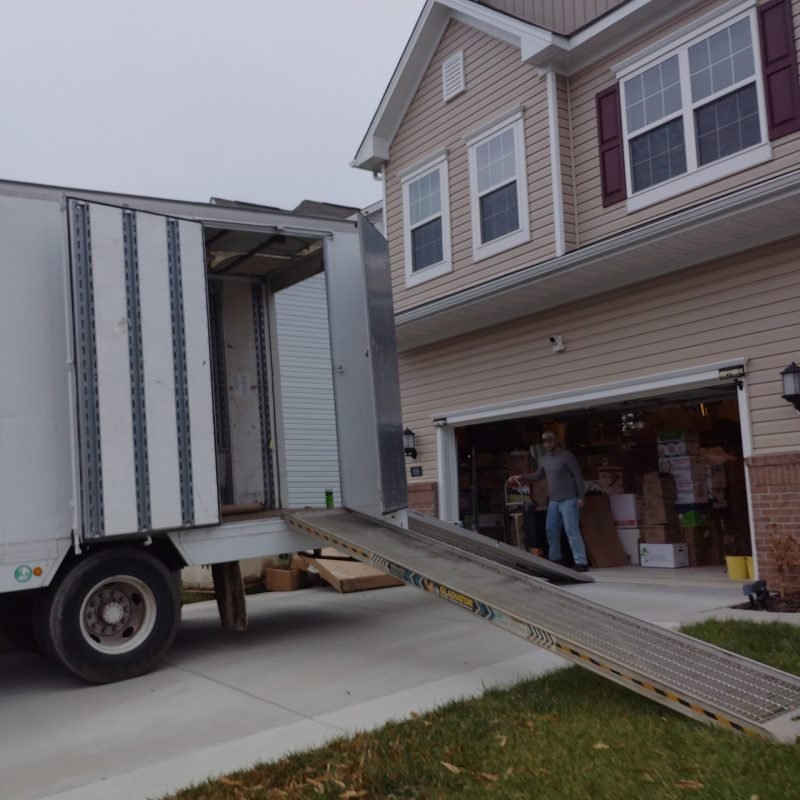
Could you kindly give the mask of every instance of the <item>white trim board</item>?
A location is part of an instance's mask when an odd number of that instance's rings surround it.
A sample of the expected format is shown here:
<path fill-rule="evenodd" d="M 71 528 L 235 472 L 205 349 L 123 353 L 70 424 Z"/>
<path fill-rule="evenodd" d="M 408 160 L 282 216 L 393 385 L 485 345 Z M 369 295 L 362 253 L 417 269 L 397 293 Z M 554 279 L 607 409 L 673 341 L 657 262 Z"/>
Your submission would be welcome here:
<path fill-rule="evenodd" d="M 551 412 L 587 408 L 619 399 L 641 398 L 662 393 L 666 390 L 679 390 L 719 384 L 719 369 L 735 366 L 746 366 L 748 358 L 736 357 L 719 362 L 594 386 L 579 390 L 563 391 L 529 398 L 509 403 L 434 414 L 433 419 L 445 419 L 448 426 L 470 424 L 522 417 L 545 411 Z"/>

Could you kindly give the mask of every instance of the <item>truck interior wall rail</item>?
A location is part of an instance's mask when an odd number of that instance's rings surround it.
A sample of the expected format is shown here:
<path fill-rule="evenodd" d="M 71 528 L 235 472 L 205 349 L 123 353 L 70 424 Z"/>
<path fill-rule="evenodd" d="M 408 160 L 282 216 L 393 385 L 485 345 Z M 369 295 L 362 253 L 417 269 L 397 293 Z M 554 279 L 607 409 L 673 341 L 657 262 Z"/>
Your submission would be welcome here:
<path fill-rule="evenodd" d="M 627 688 L 697 720 L 776 741 L 794 742 L 800 732 L 800 678 L 680 634 L 635 618 L 576 595 L 508 565 L 485 549 L 479 554 L 460 547 L 452 531 L 440 531 L 441 523 L 412 515 L 412 528 L 423 528 L 428 536 L 381 520 L 340 509 L 286 513 L 288 524 L 415 586 L 456 605 Z M 465 541 L 467 548 L 475 545 L 473 533 Z M 438 542 L 430 533 L 438 530 L 442 537 Z"/>

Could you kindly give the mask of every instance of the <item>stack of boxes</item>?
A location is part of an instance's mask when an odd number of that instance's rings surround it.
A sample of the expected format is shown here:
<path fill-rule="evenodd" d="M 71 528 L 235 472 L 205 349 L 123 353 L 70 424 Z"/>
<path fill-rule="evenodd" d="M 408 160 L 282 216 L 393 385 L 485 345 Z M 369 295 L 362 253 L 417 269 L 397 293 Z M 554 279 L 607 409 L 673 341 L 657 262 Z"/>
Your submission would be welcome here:
<path fill-rule="evenodd" d="M 673 478 L 656 473 L 649 473 L 643 476 L 642 496 L 640 562 L 642 566 L 665 567 L 680 567 L 688 565 L 688 551 L 681 534 L 676 506 L 677 488 Z"/>
<path fill-rule="evenodd" d="M 698 436 L 695 431 L 666 431 L 658 433 L 659 472 L 671 474 L 675 482 L 675 506 L 681 527 L 691 528 L 708 524 L 709 497 L 708 488 L 707 463 L 701 458 Z"/>

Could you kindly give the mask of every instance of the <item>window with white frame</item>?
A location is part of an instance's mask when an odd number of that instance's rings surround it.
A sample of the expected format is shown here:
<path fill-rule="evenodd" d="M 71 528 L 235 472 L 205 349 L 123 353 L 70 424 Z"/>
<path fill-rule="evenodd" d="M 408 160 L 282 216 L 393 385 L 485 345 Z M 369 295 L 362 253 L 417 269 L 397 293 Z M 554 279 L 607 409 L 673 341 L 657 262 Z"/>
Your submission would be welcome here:
<path fill-rule="evenodd" d="M 468 136 L 473 240 L 473 252 L 476 259 L 485 258 L 525 242 L 530 238 L 524 146 L 524 133 L 521 112 L 516 112 L 512 117 Z"/>
<path fill-rule="evenodd" d="M 621 80 L 623 124 L 630 205 L 637 206 L 637 194 L 654 202 L 763 161 L 770 157 L 759 63 L 756 19 L 753 11 L 715 26 L 706 25 L 702 31 L 686 38 L 646 66 Z"/>
<path fill-rule="evenodd" d="M 405 242 L 406 286 L 412 286 L 451 271 L 447 162 L 446 156 L 442 154 L 402 175 Z"/>

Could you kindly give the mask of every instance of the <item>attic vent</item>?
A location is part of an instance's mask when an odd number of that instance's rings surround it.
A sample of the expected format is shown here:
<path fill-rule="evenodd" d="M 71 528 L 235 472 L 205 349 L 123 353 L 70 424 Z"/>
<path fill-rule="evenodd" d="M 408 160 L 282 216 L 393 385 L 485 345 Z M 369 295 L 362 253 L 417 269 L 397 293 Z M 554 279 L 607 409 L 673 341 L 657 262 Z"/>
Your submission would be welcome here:
<path fill-rule="evenodd" d="M 442 65 L 442 81 L 443 101 L 447 102 L 462 93 L 465 89 L 463 51 L 460 51 L 447 59 Z"/>

